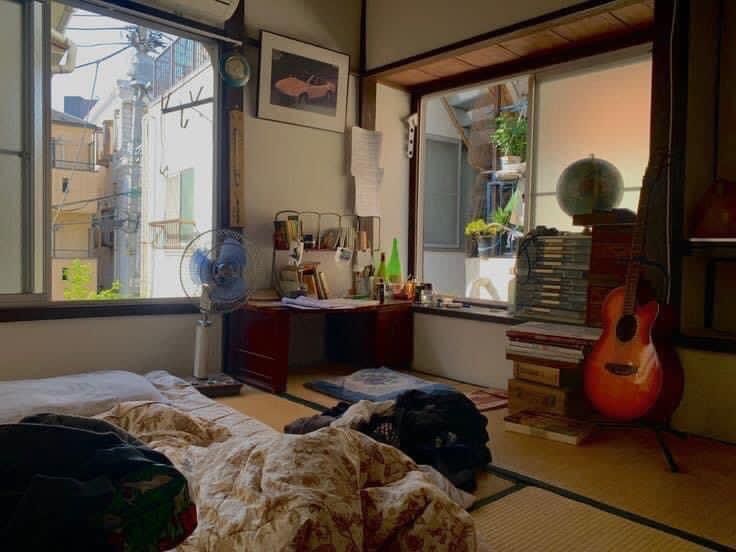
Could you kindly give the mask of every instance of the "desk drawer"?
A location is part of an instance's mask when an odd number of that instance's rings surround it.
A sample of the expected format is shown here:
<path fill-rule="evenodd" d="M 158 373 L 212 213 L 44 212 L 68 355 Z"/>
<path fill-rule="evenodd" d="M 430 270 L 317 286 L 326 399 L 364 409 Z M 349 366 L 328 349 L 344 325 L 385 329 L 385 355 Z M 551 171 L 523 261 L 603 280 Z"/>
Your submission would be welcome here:
<path fill-rule="evenodd" d="M 241 310 L 232 314 L 230 330 L 230 346 L 235 347 L 261 355 L 273 358 L 279 357 L 284 351 L 288 351 L 289 329 L 289 321 L 281 311 L 255 310 Z"/>

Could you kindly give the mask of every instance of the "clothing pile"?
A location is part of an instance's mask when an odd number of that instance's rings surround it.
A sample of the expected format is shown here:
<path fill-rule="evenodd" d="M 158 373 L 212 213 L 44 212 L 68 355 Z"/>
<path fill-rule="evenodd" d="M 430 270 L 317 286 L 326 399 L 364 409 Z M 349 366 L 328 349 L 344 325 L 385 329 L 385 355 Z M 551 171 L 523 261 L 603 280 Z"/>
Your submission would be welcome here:
<path fill-rule="evenodd" d="M 400 394 L 395 401 L 376 402 L 361 401 L 352 405 L 342 403 L 313 417 L 299 419 L 285 427 L 285 433 L 305 434 L 327 426 L 336 427 L 350 427 L 368 435 L 376 440 L 397 447 L 419 464 L 432 466 L 453 483 L 456 487 L 465 491 L 472 491 L 476 488 L 475 471 L 491 462 L 491 455 L 487 445 L 489 438 L 486 428 L 487 420 L 464 394 L 454 391 L 440 390 L 429 393 L 413 390 Z"/>
<path fill-rule="evenodd" d="M 3 483 L 0 493 L 0 539 L 4 550 L 63 550 L 86 551 L 128 550 L 153 551 L 170 549 L 184 541 L 197 527 L 197 510 L 190 496 L 187 480 L 164 455 L 151 449 L 121 429 L 101 420 L 50 414 L 43 414 L 23 419 L 19 424 L 0 425 L 0 479 Z"/>

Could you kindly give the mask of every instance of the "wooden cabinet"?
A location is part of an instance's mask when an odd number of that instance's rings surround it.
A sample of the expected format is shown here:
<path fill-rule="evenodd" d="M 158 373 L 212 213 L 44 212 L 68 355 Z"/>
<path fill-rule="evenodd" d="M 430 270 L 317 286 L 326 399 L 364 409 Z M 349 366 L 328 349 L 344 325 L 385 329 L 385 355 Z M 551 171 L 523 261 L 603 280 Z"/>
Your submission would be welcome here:
<path fill-rule="evenodd" d="M 302 311 L 279 307 L 259 307 L 248 306 L 230 315 L 227 372 L 248 384 L 277 393 L 285 392 L 290 363 L 291 331 L 293 319 L 297 317 L 324 317 L 324 348 L 328 362 L 353 364 L 357 367 L 371 367 L 386 366 L 394 368 L 410 368 L 413 357 L 413 314 L 410 302 L 399 302 L 351 310 L 325 311 Z"/>
<path fill-rule="evenodd" d="M 374 360 L 376 366 L 382 366 L 409 369 L 413 359 L 413 313 L 411 308 L 407 308 L 403 307 L 392 307 L 376 311 L 375 319 L 375 337 L 374 346 L 375 356 Z"/>

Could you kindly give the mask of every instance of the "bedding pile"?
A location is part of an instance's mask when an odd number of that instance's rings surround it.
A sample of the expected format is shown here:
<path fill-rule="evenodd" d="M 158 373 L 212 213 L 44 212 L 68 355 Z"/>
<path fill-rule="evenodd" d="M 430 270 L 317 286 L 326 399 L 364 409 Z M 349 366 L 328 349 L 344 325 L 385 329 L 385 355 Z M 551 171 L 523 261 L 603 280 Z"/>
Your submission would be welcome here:
<path fill-rule="evenodd" d="M 120 427 L 156 450 L 165 454 L 188 479 L 191 493 L 198 507 L 198 528 L 178 550 L 326 550 L 354 551 L 386 549 L 475 551 L 478 545 L 471 516 L 431 482 L 432 478 L 399 450 L 377 442 L 351 429 L 326 428 L 304 436 L 282 435 L 260 423 L 200 395 L 184 382 L 163 372 L 150 373 L 148 378 L 167 399 L 168 403 L 142 402 L 121 403 L 97 417 Z"/>

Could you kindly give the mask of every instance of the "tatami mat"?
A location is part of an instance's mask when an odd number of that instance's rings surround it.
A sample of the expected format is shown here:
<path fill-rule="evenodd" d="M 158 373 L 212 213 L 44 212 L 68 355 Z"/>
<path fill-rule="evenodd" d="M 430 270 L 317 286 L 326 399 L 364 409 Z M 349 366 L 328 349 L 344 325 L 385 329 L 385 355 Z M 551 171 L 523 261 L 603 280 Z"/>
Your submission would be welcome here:
<path fill-rule="evenodd" d="M 268 425 L 278 431 L 283 431 L 284 426 L 298 418 L 315 415 L 315 410 L 311 408 L 266 392 L 260 391 L 244 385 L 241 396 L 217 398 L 218 401 L 246 415 L 256 419 Z"/>
<path fill-rule="evenodd" d="M 653 432 L 644 430 L 597 430 L 589 441 L 578 447 L 504 431 L 503 418 L 507 413 L 506 408 L 486 412 L 494 465 L 525 475 L 575 493 L 658 522 L 736 548 L 736 451 L 736 447 L 711 440 L 691 436 L 683 439 L 668 435 L 667 440 L 681 468 L 681 473 L 669 473 Z M 296 372 L 289 376 L 289 393 L 328 406 L 336 405 L 336 400 L 306 388 L 302 384 L 318 377 L 349 372 L 343 367 L 329 367 L 329 370 Z M 422 373 L 414 373 L 427 380 L 447 383 L 463 393 L 478 387 Z M 487 495 L 478 493 L 479 498 Z"/>
<path fill-rule="evenodd" d="M 475 510 L 472 514 L 479 533 L 495 552 L 542 551 L 548 552 L 563 551 L 568 552 L 583 551 L 587 552 L 606 551 L 648 552 L 655 551 L 682 552 L 704 549 L 690 542 L 664 532 L 633 522 L 586 505 L 537 488 L 527 487 Z"/>

